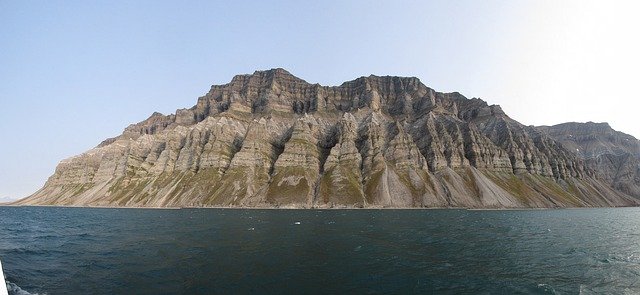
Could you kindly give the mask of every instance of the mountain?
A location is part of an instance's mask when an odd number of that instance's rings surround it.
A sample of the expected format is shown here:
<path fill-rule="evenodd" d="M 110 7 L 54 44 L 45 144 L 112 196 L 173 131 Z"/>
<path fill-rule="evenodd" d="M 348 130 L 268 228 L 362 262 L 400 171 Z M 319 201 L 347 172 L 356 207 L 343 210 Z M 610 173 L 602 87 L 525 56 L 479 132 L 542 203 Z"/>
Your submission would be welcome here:
<path fill-rule="evenodd" d="M 537 128 L 557 141 L 570 151 L 575 151 L 578 157 L 584 160 L 587 167 L 596 171 L 598 177 L 611 184 L 616 189 L 631 195 L 640 196 L 640 141 L 632 136 L 612 129 L 607 123 L 578 123 L 573 122 L 550 126 L 542 126 Z"/>
<path fill-rule="evenodd" d="M 500 107 L 475 98 L 468 99 L 458 93 L 441 93 L 427 87 L 416 78 L 384 76 L 363 77 L 335 86 L 312 85 L 282 69 L 273 69 L 235 77 L 227 84 L 214 86 L 190 109 L 180 109 L 170 115 L 155 113 L 142 122 L 128 126 L 121 135 L 108 139 L 85 153 L 62 161 L 42 189 L 15 204 L 30 205 L 114 206 L 192 206 L 324 208 L 331 207 L 457 207 L 480 208 L 635 206 L 639 204 L 638 193 L 616 190 L 613 179 L 600 177 L 597 166 L 591 165 L 564 144 L 553 138 L 551 129 L 523 125 L 507 116 Z"/>
<path fill-rule="evenodd" d="M 0 204 L 8 203 L 12 202 L 16 200 L 15 198 L 7 197 L 0 197 Z"/>

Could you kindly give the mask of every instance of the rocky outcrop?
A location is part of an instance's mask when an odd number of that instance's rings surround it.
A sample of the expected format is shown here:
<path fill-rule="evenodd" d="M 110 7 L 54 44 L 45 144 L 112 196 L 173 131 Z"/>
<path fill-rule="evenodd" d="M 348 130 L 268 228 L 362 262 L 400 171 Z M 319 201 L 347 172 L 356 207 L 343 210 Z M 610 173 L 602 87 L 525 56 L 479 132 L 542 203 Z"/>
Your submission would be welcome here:
<path fill-rule="evenodd" d="M 607 123 L 577 123 L 573 122 L 550 126 L 541 126 L 536 128 L 561 143 L 568 150 L 573 152 L 580 158 L 584 160 L 586 166 L 596 172 L 597 177 L 604 180 L 618 190 L 636 197 L 640 197 L 640 141 L 632 136 L 612 129 Z"/>
<path fill-rule="evenodd" d="M 481 99 L 468 99 L 458 93 L 439 93 L 427 87 L 416 78 L 368 76 L 331 87 L 308 83 L 280 68 L 234 77 L 229 84 L 213 86 L 192 108 L 178 110 L 172 115 L 154 114 L 144 121 L 128 126 L 121 135 L 104 141 L 94 149 L 61 162 L 42 189 L 16 204 L 36 205 L 127 206 L 192 206 L 324 208 L 333 207 L 459 207 L 482 208 L 615 206 L 638 206 L 638 199 L 630 196 L 635 191 L 616 185 L 618 177 L 601 177 L 600 166 L 591 164 L 589 159 L 576 154 L 564 142 L 555 140 L 551 129 L 527 127 L 508 117 L 499 106 L 489 105 Z"/>

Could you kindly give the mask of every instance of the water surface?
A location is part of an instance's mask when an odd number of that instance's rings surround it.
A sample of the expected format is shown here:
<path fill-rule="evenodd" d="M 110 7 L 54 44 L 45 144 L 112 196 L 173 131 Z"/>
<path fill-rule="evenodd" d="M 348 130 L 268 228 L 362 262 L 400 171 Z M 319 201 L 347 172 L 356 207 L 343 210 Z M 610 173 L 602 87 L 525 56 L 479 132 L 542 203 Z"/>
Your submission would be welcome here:
<path fill-rule="evenodd" d="M 268 294 L 297 293 L 334 293 L 553 294 L 640 294 L 640 208 L 559 210 L 485 211 L 451 210 L 273 210 L 191 209 L 173 210 L 0 207 L 0 254 L 12 294 L 20 290 L 31 293 L 62 294 L 177 294 L 253 293 Z"/>

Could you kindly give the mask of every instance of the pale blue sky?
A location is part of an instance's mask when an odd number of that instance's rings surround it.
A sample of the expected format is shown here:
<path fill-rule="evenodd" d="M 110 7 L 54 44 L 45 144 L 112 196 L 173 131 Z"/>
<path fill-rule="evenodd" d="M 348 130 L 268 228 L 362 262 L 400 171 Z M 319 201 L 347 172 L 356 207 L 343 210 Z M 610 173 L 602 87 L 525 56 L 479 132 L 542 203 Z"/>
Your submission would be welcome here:
<path fill-rule="evenodd" d="M 189 107 L 214 84 L 226 83 L 236 74 L 251 73 L 255 70 L 282 67 L 308 82 L 333 85 L 368 74 L 415 76 L 437 91 L 458 91 L 469 97 L 481 97 L 490 103 L 499 104 L 514 118 L 527 125 L 555 124 L 567 121 L 608 121 L 614 128 L 639 137 L 636 102 L 640 48 L 636 40 L 639 35 L 638 5 L 633 2 L 542 1 L 315 1 L 13 1 L 0 0 L 0 156 L 0 198 L 25 197 L 40 188 L 60 160 L 90 149 L 106 138 L 117 135 L 129 124 L 143 120 L 153 112 L 172 113 L 178 108 Z"/>

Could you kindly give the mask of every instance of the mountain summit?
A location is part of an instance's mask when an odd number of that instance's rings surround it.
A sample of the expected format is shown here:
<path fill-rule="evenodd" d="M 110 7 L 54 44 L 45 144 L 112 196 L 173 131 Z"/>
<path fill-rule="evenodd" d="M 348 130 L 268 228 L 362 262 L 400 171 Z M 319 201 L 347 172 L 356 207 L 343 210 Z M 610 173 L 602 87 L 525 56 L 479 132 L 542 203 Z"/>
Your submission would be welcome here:
<path fill-rule="evenodd" d="M 639 205 L 638 178 L 612 178 L 602 174 L 597 166 L 557 137 L 571 127 L 527 127 L 508 117 L 500 107 L 478 99 L 468 99 L 460 94 L 436 92 L 413 77 L 375 76 L 362 77 L 336 86 L 312 85 L 281 68 L 235 76 L 228 84 L 214 86 L 190 109 L 180 109 L 170 115 L 155 113 L 142 122 L 128 126 L 121 135 L 104 141 L 94 149 L 62 161 L 42 189 L 16 204 L 34 205 L 196 207 L 222 206 L 229 207 L 291 207 L 295 208 L 362 207 L 452 207 L 485 208 L 629 206 Z M 605 150 L 618 150 L 611 146 L 620 143 L 614 140 Z"/>

